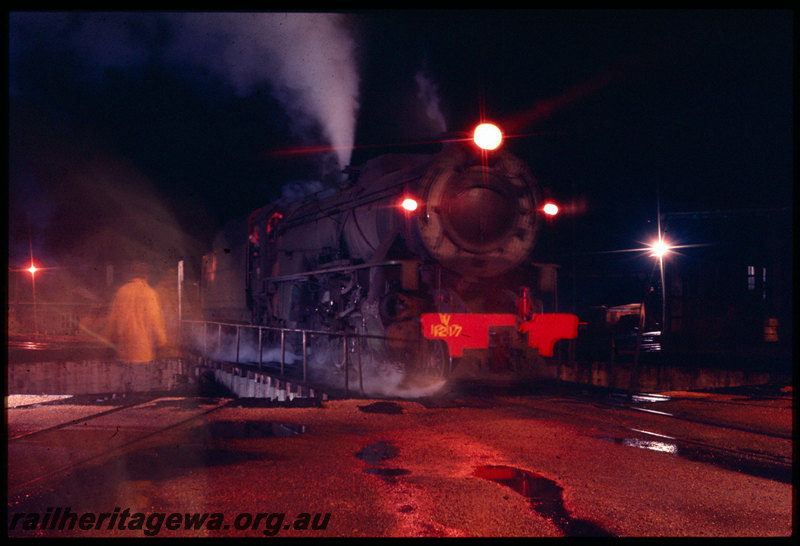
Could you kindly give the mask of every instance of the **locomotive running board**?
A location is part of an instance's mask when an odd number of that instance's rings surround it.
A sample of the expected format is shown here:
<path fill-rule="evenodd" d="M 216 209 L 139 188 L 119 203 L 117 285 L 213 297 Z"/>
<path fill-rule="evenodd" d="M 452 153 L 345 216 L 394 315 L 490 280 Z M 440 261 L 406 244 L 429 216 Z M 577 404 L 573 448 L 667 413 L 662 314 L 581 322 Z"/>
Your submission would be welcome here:
<path fill-rule="evenodd" d="M 516 327 L 520 333 L 528 333 L 528 345 L 537 349 L 542 356 L 552 357 L 555 343 L 562 339 L 573 339 L 577 337 L 578 327 L 578 317 L 572 314 L 552 313 L 536 314 L 529 320 L 521 322 L 518 316 L 510 314 L 440 313 L 423 313 L 421 317 L 422 332 L 424 337 L 431 340 L 440 340 L 445 342 L 451 357 L 462 357 L 464 349 L 487 349 L 489 345 L 489 327 L 511 326 Z"/>
<path fill-rule="evenodd" d="M 360 264 L 333 267 L 277 276 L 267 277 L 266 281 L 275 283 L 299 280 L 303 280 L 313 276 L 328 275 L 334 273 L 347 273 L 361 269 L 392 266 L 401 266 L 412 261 L 406 260 L 391 260 L 389 261 L 364 263 Z"/>

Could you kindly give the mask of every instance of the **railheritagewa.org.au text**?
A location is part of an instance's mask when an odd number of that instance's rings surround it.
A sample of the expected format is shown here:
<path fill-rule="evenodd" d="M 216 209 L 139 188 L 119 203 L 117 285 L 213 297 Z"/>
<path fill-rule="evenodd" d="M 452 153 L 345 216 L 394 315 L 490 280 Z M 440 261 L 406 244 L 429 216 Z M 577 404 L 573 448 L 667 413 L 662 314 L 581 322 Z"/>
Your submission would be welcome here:
<path fill-rule="evenodd" d="M 137 531 L 146 536 L 192 531 L 224 532 L 229 531 L 259 531 L 266 536 L 273 536 L 283 531 L 321 531 L 326 529 L 330 520 L 331 513 L 300 513 L 295 516 L 289 516 L 282 512 L 243 512 L 230 519 L 220 512 L 193 513 L 185 512 L 153 512 L 147 513 L 116 507 L 112 512 L 87 512 L 79 513 L 72 511 L 70 507 L 49 508 L 44 512 L 25 512 L 9 513 L 9 532 L 38 534 L 44 531 L 48 534 L 52 532 L 81 530 L 88 533 L 110 531 Z"/>

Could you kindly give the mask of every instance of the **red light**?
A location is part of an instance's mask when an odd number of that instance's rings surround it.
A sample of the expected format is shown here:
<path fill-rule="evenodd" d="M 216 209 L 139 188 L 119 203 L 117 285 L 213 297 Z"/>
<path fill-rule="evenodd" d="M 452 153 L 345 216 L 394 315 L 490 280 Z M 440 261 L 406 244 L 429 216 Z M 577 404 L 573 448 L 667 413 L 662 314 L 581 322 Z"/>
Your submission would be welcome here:
<path fill-rule="evenodd" d="M 36 268 L 32 263 L 31 265 L 27 270 L 33 275 L 37 270 L 38 272 L 38 268 Z"/>
<path fill-rule="evenodd" d="M 542 209 L 544 213 L 550 216 L 556 216 L 559 212 L 559 208 L 555 203 L 549 202 L 544 205 L 543 209 Z"/>
<path fill-rule="evenodd" d="M 266 231 L 268 238 L 270 242 L 274 242 L 276 238 L 276 231 L 275 229 L 280 221 L 283 219 L 283 215 L 278 212 L 274 212 L 269 218 L 267 222 Z"/>
<path fill-rule="evenodd" d="M 418 207 L 418 203 L 415 199 L 411 198 L 406 198 L 401 202 L 401 207 L 405 210 L 411 212 L 415 211 Z"/>

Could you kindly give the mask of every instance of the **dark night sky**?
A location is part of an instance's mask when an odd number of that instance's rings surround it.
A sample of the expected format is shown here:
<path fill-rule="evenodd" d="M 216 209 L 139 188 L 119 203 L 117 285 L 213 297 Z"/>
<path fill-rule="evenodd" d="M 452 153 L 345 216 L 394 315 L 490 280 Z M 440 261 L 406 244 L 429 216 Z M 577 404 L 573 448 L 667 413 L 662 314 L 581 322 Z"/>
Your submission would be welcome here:
<path fill-rule="evenodd" d="M 445 131 L 466 131 L 483 115 L 512 128 L 511 149 L 527 161 L 540 182 L 568 208 L 560 222 L 570 226 L 572 251 L 604 251 L 634 245 L 651 229 L 659 200 L 662 211 L 784 207 L 792 201 L 793 12 L 768 10 L 514 11 L 420 11 L 349 13 L 314 18 L 279 14 L 121 13 L 9 13 L 10 267 L 26 260 L 30 248 L 57 266 L 66 254 L 100 258 L 143 243 L 167 253 L 166 261 L 203 252 L 220 223 L 242 216 L 279 196 L 286 183 L 319 179 L 338 157 L 325 153 L 283 154 L 287 148 L 356 145 L 351 162 L 357 164 L 393 145 L 434 139 Z M 423 95 L 418 80 L 434 87 Z"/>

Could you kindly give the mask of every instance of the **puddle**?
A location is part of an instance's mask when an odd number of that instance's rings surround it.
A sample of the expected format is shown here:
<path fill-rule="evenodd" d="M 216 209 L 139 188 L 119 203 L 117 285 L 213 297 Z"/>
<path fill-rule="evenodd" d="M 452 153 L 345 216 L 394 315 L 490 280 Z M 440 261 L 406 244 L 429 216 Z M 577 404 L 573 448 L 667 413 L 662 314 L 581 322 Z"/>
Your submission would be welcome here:
<path fill-rule="evenodd" d="M 619 391 L 611 393 L 611 398 L 628 400 L 632 402 L 639 402 L 654 403 L 671 401 L 669 400 L 673 399 L 669 396 L 661 394 L 649 393 L 636 393 L 630 394 Z"/>
<path fill-rule="evenodd" d="M 647 393 L 639 393 L 632 395 L 631 400 L 634 402 L 652 402 L 650 403 L 666 402 L 672 400 L 669 396 L 657 394 Z"/>
<path fill-rule="evenodd" d="M 481 466 L 474 471 L 474 476 L 501 484 L 508 487 L 529 499 L 533 510 L 550 521 L 567 537 L 611 537 L 615 536 L 600 526 L 588 520 L 577 518 L 573 518 L 563 505 L 563 488 L 558 485 L 554 481 L 534 473 L 507 466 Z"/>
<path fill-rule="evenodd" d="M 666 453 L 678 456 L 691 461 L 704 463 L 740 473 L 768 479 L 785 483 L 793 483 L 792 466 L 759 459 L 759 453 L 749 457 L 743 453 L 735 453 L 725 450 L 715 449 L 709 446 L 702 446 L 689 443 L 676 441 L 670 442 L 629 437 L 625 438 L 601 437 L 596 438 L 626 446 Z"/>
<path fill-rule="evenodd" d="M 680 455 L 685 458 L 692 461 L 710 464 L 740 473 L 772 480 L 788 484 L 794 484 L 793 477 L 793 470 L 791 462 L 787 464 L 781 464 L 730 453 L 719 450 L 708 449 L 698 446 L 681 446 Z"/>
<path fill-rule="evenodd" d="M 306 432 L 306 425 L 285 424 L 281 423 L 260 421 L 215 421 L 210 423 L 206 427 L 211 437 L 223 439 L 263 438 L 276 437 L 290 437 Z"/>
<path fill-rule="evenodd" d="M 354 455 L 356 457 L 368 463 L 374 464 L 382 462 L 396 457 L 398 453 L 398 449 L 390 443 L 382 441 L 364 447 Z"/>
<path fill-rule="evenodd" d="M 678 448 L 676 444 L 672 443 L 651 440 L 647 440 L 636 438 L 626 438 L 621 440 L 621 444 L 626 446 L 673 454 L 678 454 Z"/>
<path fill-rule="evenodd" d="M 367 413 L 398 414 L 404 413 L 404 409 L 399 404 L 392 402 L 377 402 L 364 406 L 357 406 L 360 411 Z"/>
<path fill-rule="evenodd" d="M 398 454 L 398 449 L 388 442 L 381 441 L 366 446 L 354 454 L 356 458 L 360 459 L 370 464 L 379 464 L 385 461 L 395 458 Z M 364 468 L 363 472 L 381 477 L 386 481 L 393 484 L 398 476 L 410 474 L 409 470 L 395 467 L 375 466 Z"/>
<path fill-rule="evenodd" d="M 405 469 L 398 468 L 374 467 L 370 467 L 363 470 L 366 473 L 371 474 L 386 478 L 394 478 L 398 476 L 410 474 L 410 471 Z"/>
<path fill-rule="evenodd" d="M 229 407 L 244 408 L 274 408 L 278 407 L 297 408 L 322 408 L 322 400 L 316 398 L 306 397 L 297 397 L 290 400 L 280 401 L 276 399 L 268 398 L 252 398 L 237 398 L 228 404 Z"/>

